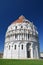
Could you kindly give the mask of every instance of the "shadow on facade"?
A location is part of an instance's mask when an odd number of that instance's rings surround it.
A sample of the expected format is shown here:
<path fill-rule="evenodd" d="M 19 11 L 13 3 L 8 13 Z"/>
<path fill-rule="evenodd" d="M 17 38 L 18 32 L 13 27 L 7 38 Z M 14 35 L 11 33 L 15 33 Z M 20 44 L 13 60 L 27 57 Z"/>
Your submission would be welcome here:
<path fill-rule="evenodd" d="M 30 47 L 30 43 L 27 43 L 26 48 L 27 46 L 27 58 L 31 58 L 30 55 L 30 50 L 31 52 Z"/>

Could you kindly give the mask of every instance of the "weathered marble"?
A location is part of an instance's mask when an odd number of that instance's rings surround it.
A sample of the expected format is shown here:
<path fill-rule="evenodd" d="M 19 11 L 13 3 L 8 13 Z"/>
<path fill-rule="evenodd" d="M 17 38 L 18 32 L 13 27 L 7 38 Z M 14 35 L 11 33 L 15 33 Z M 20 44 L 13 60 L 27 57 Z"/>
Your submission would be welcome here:
<path fill-rule="evenodd" d="M 12 23 L 8 28 L 5 36 L 5 42 L 4 49 L 3 58 L 10 59 L 25 59 L 29 58 L 34 59 L 39 59 L 39 42 L 38 33 L 37 29 L 33 23 L 28 20 L 23 16 L 20 16 L 17 20 Z"/>

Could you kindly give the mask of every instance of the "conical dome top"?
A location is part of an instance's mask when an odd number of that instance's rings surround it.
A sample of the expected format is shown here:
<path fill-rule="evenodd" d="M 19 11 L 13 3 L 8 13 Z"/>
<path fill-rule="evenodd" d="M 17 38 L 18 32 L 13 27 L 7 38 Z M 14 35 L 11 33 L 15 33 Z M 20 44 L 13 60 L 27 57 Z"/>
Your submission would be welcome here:
<path fill-rule="evenodd" d="M 25 18 L 22 14 L 17 20 L 12 23 L 22 23 Z"/>
<path fill-rule="evenodd" d="M 20 19 L 24 19 L 26 18 L 22 15 L 18 18 Z"/>

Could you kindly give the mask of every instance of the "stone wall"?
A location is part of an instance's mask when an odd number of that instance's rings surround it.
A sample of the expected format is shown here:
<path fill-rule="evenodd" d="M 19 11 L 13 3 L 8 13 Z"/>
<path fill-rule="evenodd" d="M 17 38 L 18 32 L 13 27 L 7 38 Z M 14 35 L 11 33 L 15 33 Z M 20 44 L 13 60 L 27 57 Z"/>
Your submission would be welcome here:
<path fill-rule="evenodd" d="M 40 52 L 40 58 L 43 59 L 43 52 Z"/>

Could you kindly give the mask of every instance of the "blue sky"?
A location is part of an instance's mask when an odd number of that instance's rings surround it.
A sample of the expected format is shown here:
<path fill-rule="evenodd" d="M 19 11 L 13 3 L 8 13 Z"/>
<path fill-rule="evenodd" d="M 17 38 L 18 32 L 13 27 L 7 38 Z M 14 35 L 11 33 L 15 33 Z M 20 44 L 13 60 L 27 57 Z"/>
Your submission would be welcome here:
<path fill-rule="evenodd" d="M 8 26 L 21 15 L 23 15 L 28 19 L 31 21 L 33 21 L 33 22 L 36 26 L 38 30 L 39 34 L 39 38 L 40 48 L 40 52 L 43 52 L 43 0 L 0 0 L 0 52 L 2 52 L 4 47 L 5 34 Z"/>

